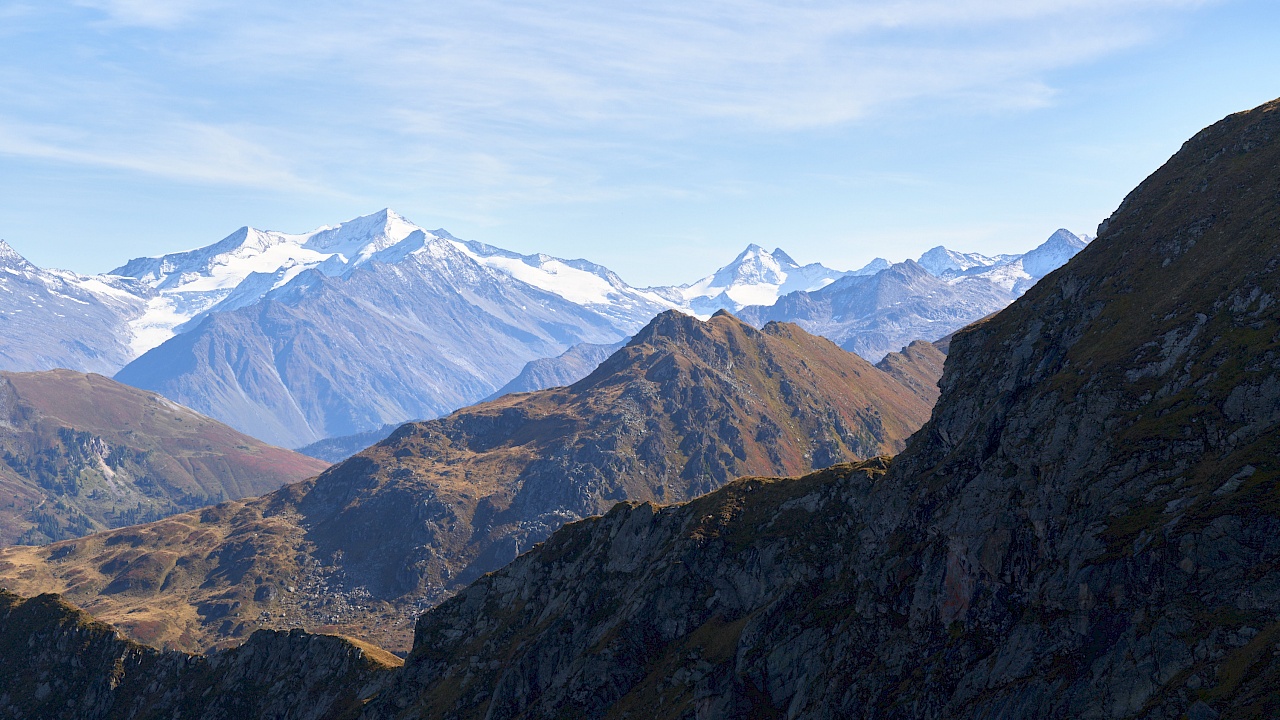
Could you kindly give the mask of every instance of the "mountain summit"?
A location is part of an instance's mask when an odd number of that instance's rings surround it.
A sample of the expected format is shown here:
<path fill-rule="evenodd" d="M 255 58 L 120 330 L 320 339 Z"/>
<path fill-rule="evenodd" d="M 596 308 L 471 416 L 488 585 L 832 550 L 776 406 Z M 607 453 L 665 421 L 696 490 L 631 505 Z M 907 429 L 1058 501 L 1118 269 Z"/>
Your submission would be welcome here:
<path fill-rule="evenodd" d="M 782 295 L 796 290 L 816 290 L 849 273 L 832 270 L 817 263 L 801 266 L 780 248 L 770 252 L 753 242 L 729 264 L 719 269 L 712 275 L 689 285 L 667 289 L 668 294 L 677 297 L 681 303 L 698 313 L 710 314 L 720 309 L 735 311 L 747 305 L 772 304 Z"/>

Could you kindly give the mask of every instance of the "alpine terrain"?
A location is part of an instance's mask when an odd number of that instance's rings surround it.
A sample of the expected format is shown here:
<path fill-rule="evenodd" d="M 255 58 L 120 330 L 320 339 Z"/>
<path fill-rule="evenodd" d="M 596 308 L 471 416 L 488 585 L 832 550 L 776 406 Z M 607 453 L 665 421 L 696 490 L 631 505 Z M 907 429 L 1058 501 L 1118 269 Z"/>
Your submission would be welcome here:
<path fill-rule="evenodd" d="M 348 436 L 377 439 L 380 427 L 443 414 L 483 398 L 571 382 L 584 376 L 614 346 L 664 310 L 678 308 L 704 318 L 725 307 L 760 326 L 771 319 L 794 321 L 874 360 L 918 338 L 933 340 L 1000 308 L 1084 243 L 1066 230 L 1028 254 L 984 257 L 935 247 L 920 262 L 937 282 L 903 277 L 904 269 L 880 258 L 853 273 L 795 261 L 780 248 L 768 251 L 752 243 L 734 261 L 698 282 L 682 286 L 633 288 L 610 270 L 592 262 L 513 252 L 417 226 L 390 209 L 306 233 L 285 233 L 244 227 L 212 245 L 157 257 L 135 258 L 107 274 L 91 277 L 34 267 L 6 245 L 0 248 L 0 343 L 0 369 L 39 370 L 57 367 L 113 374 L 122 382 L 157 392 L 264 440 L 294 448 Z M 344 457 L 354 441 L 340 440 L 313 451 L 326 457 Z"/>
<path fill-rule="evenodd" d="M 1280 474 L 1280 273 L 1280 100 L 1205 128 L 1124 200 L 1090 245 L 999 314 L 953 335 L 934 414 L 898 457 L 836 464 L 798 478 L 745 477 L 681 505 L 637 499 L 617 503 L 606 514 L 570 523 L 503 568 L 488 574 L 421 616 L 404 666 L 361 664 L 373 655 L 339 639 L 259 631 L 240 649 L 193 659 L 132 645 L 56 597 L 0 596 L 0 695 L 12 717 L 39 717 L 64 708 L 99 717 L 215 717 L 232 701 L 240 717 L 276 717 L 286 710 L 259 689 L 268 681 L 315 715 L 336 718 L 785 717 L 808 718 L 1270 718 L 1280 712 Z M 766 347 L 782 338 L 808 343 L 801 331 L 781 324 L 754 331 L 721 315 L 705 325 L 665 314 L 593 374 L 570 388 L 514 397 L 436 422 L 409 426 L 378 447 L 277 498 L 258 526 L 263 529 L 311 493 L 318 504 L 355 510 L 373 487 L 412 482 L 411 462 L 450 463 L 463 479 L 479 446 L 510 452 L 537 441 L 523 413 L 607 387 L 618 370 L 632 366 L 657 392 L 700 392 L 681 377 L 735 378 L 741 391 L 719 408 L 718 437 L 739 438 L 747 458 L 770 443 L 741 433 L 746 407 L 773 408 L 774 398 L 803 397 L 802 373 L 785 375 L 792 390 L 766 395 L 741 379 L 748 353 L 647 354 L 643 346 L 683 334 L 689 347 L 724 348 L 695 337 L 727 332 L 728 348 Z M 139 583 L 178 573 L 148 540 L 164 523 L 105 534 L 113 544 L 71 541 L 43 549 L 6 551 L 6 583 L 30 592 L 53 576 L 69 591 L 101 581 L 92 574 L 137 563 Z M 211 555 L 230 570 L 209 580 L 251 575 L 263 533 L 241 532 L 238 543 Z M 421 513 L 419 528 L 446 528 L 453 507 L 400 503 L 401 515 Z M 609 454 L 627 435 L 590 436 L 600 473 L 627 457 Z M 390 477 L 364 473 L 365 485 L 340 481 L 359 461 L 391 469 Z M 232 503 L 205 511 L 210 517 L 258 514 L 251 504 Z M 615 416 L 629 417 L 647 394 L 631 389 L 630 402 L 609 405 Z M 816 422 L 823 413 L 797 404 L 788 422 Z M 375 565 L 367 572 L 393 584 L 410 579 Z M 356 521 L 348 537 L 373 539 L 378 529 Z M 836 366 L 807 357 L 804 366 L 820 377 Z M 775 447 L 806 438 L 779 426 Z M 583 444 L 551 456 L 564 468 Z M 906 353 L 886 363 L 905 377 Z M 487 516 L 499 523 L 517 500 Z M 697 413 L 661 415 L 674 424 Z"/>
<path fill-rule="evenodd" d="M 1279 101 L 1232 116 L 1201 132 L 1125 199 L 1090 246 L 996 317 L 955 334 L 933 417 L 896 460 L 836 466 L 797 480 L 745 479 L 682 506 L 623 502 L 604 516 L 570 525 L 524 556 L 421 617 L 399 684 L 364 710 L 364 717 L 513 717 L 1266 718 L 1280 712 L 1280 470 L 1275 453 L 1280 433 L 1280 105 Z"/>
<path fill-rule="evenodd" d="M 927 418 L 936 389 L 919 380 L 940 367 L 942 354 L 930 345 L 915 348 L 887 372 L 792 325 L 773 323 L 759 331 L 723 312 L 705 322 L 671 310 L 658 316 L 590 375 L 569 387 L 513 394 L 434 420 L 404 425 L 386 440 L 315 477 L 254 500 L 226 503 L 153 523 L 48 546 L 0 551 L 0 585 L 24 595 L 55 591 L 102 619 L 116 624 L 136 640 L 190 650 L 239 643 L 257 627 L 299 628 L 354 635 L 396 650 L 408 650 L 413 617 L 486 573 L 501 567 L 566 523 L 604 512 L 623 499 L 667 503 L 688 501 L 744 474 L 796 474 L 843 461 L 896 452 Z"/>
<path fill-rule="evenodd" d="M 107 374 L 113 373 L 132 358 L 127 321 L 142 312 L 147 289 L 128 278 L 83 276 L 66 271 L 41 269 L 26 260 L 4 241 L 0 239 L 0 370 L 19 371 L 47 370 L 61 367 Z"/>

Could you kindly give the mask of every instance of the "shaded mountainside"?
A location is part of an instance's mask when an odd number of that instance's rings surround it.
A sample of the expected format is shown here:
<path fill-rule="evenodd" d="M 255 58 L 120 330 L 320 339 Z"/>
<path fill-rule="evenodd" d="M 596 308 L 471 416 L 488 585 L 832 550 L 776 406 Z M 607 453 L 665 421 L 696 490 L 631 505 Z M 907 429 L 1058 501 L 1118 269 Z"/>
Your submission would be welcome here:
<path fill-rule="evenodd" d="M 297 452 L 332 463 L 340 462 L 387 438 L 403 423 L 393 424 L 389 423 L 375 430 L 367 432 L 328 438 L 297 448 Z"/>
<path fill-rule="evenodd" d="M 322 472 L 327 463 L 263 443 L 149 392 L 122 385 L 102 376 L 63 370 L 25 373 L 0 373 L 0 544 L 40 544 L 155 519 L 221 501 L 263 494 Z"/>
<path fill-rule="evenodd" d="M 478 264 L 449 241 L 419 232 L 394 247 L 400 256 L 372 259 L 341 277 L 329 277 L 312 268 L 256 304 L 207 316 L 198 326 L 171 339 L 129 364 L 115 376 L 119 381 L 155 391 L 270 442 L 296 448 L 323 438 L 363 432 L 411 418 L 434 417 L 487 396 L 531 359 L 553 355 L 578 342 L 612 342 L 625 335 L 603 317 L 535 287 L 514 281 Z M 417 241 L 417 249 L 400 247 Z"/>
<path fill-rule="evenodd" d="M 1276 717 L 1280 706 L 1280 344 L 1280 101 L 1226 119 L 1200 133 L 1125 199 L 1091 245 L 998 316 L 954 335 L 934 417 L 884 473 L 878 463 L 831 468 L 798 481 L 742 480 L 684 506 L 663 508 L 632 502 L 565 528 L 538 547 L 423 616 L 399 684 L 367 710 L 366 717 L 500 718 L 591 717 L 1167 718 Z"/>
<path fill-rule="evenodd" d="M 950 340 L 950 336 L 934 343 L 918 340 L 899 351 L 888 354 L 875 365 L 927 402 L 931 408 L 940 396 L 938 384 L 943 374 L 946 353 Z"/>
<path fill-rule="evenodd" d="M 572 386 L 500 398 L 436 420 L 404 425 L 386 440 L 320 475 L 259 499 L 225 504 L 154 523 L 42 548 L 18 548 L 0 553 L 0 585 L 28 595 L 54 590 L 142 641 L 192 650 L 237 641 L 257 627 L 302 627 L 368 638 L 391 649 L 407 650 L 413 617 L 488 571 L 495 570 L 569 521 L 604 512 L 619 500 L 681 502 L 707 492 L 742 474 L 797 474 L 842 461 L 898 451 L 930 414 L 927 396 L 857 357 L 792 325 L 773 323 L 759 331 L 724 313 L 704 322 L 672 311 L 659 316 L 590 375 Z"/>
<path fill-rule="evenodd" d="M 575 345 L 556 357 L 533 360 L 526 364 L 518 375 L 487 399 L 494 399 L 510 393 L 535 391 L 555 387 L 567 386 L 585 377 L 593 371 L 606 359 L 626 344 L 627 339 L 617 343 L 605 345 L 601 344 L 582 343 Z"/>
<path fill-rule="evenodd" d="M 62 368 L 111 374 L 132 359 L 130 320 L 142 314 L 148 289 L 126 278 L 88 277 L 65 271 L 40 269 L 26 260 L 4 241 L 0 239 L 0 371 L 32 371 Z"/>
<path fill-rule="evenodd" d="M 158 651 L 123 638 L 112 628 L 52 594 L 26 599 L 0 590 L 0 713 L 15 720 L 44 720 L 50 718 L 157 720 L 243 718 L 339 719 L 356 717 L 367 700 L 386 686 L 401 661 L 384 651 L 346 638 L 291 632 L 259 631 L 239 648 L 206 657 Z"/>

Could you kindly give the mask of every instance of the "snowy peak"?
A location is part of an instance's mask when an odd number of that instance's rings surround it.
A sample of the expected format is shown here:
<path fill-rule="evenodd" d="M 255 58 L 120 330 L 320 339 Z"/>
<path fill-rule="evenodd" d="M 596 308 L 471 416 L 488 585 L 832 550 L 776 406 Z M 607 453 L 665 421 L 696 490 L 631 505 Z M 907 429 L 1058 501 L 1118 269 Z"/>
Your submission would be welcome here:
<path fill-rule="evenodd" d="M 1064 264 L 1087 245 L 1090 238 L 1078 236 L 1064 229 L 1058 229 L 1044 242 L 1026 254 L 1005 254 L 989 257 L 975 253 L 959 253 L 940 246 L 933 248 L 920 257 L 919 263 L 931 273 L 953 284 L 975 279 L 988 281 L 1015 295 L 1020 295 L 1041 278 Z"/>
<path fill-rule="evenodd" d="M 1065 229 L 1059 229 L 1046 241 L 1021 257 L 1023 268 L 1032 277 L 1041 277 L 1064 264 L 1087 245 L 1088 241 L 1076 235 Z"/>
<path fill-rule="evenodd" d="M 714 285 L 728 288 L 738 284 L 780 284 L 785 282 L 788 271 L 798 269 L 796 263 L 780 249 L 771 254 L 759 245 L 750 244 L 731 264 L 719 270 L 712 278 Z"/>
<path fill-rule="evenodd" d="M 668 289 L 667 294 L 674 294 L 696 312 L 709 315 L 719 309 L 737 310 L 744 306 L 773 304 L 781 295 L 800 290 L 808 291 L 820 289 L 848 273 L 827 268 L 817 263 L 801 266 L 779 247 L 770 252 L 753 242 L 729 264 L 719 269 L 712 275 L 689 285 Z"/>
<path fill-rule="evenodd" d="M 4 240 L 0 240 L 0 269 L 6 269 L 25 272 L 35 270 L 36 268 Z"/>
<path fill-rule="evenodd" d="M 924 253 L 917 262 L 935 276 L 942 277 L 950 273 L 955 274 L 961 273 L 976 267 L 989 267 L 996 263 L 995 259 L 976 253 L 962 253 L 950 250 L 943 246 L 937 246 Z"/>
<path fill-rule="evenodd" d="M 376 213 L 359 217 L 331 228 L 321 228 L 309 235 L 302 248 L 322 253 L 342 255 L 350 264 L 360 264 L 377 253 L 393 246 L 408 238 L 415 231 L 424 231 L 391 209 L 387 208 Z"/>
<path fill-rule="evenodd" d="M 893 266 L 887 259 L 877 257 L 861 268 L 850 273 L 855 276 L 867 276 L 876 274 Z"/>
<path fill-rule="evenodd" d="M 134 351 L 139 355 L 195 324 L 209 313 L 231 310 L 256 303 L 274 290 L 285 288 L 312 269 L 326 276 L 340 276 L 376 257 L 385 262 L 400 261 L 414 252 L 422 252 L 430 240 L 437 240 L 389 208 L 333 226 L 324 226 L 309 233 L 293 234 L 243 227 L 208 247 L 156 257 L 135 259 L 111 273 L 136 279 L 158 292 L 148 300 L 147 311 L 132 322 Z M 302 285 L 315 284 L 312 279 L 302 278 Z M 408 245 L 397 252 L 392 249 L 407 241 Z"/>

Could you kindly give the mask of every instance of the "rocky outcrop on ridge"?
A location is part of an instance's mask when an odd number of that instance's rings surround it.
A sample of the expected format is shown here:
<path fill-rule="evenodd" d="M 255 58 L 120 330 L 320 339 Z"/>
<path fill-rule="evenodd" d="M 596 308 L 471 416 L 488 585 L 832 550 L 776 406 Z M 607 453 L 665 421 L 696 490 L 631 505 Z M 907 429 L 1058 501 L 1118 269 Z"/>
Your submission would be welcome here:
<path fill-rule="evenodd" d="M 388 683 L 401 661 L 383 650 L 343 638 L 294 632 L 257 631 L 242 647 L 206 657 L 158 651 L 123 638 L 113 629 L 52 594 L 26 599 L 0 590 L 0 714 L 14 720 L 45 720 L 53 717 L 86 720 L 124 719 L 211 720 L 226 718 L 284 718 L 306 720 L 351 718 Z"/>

